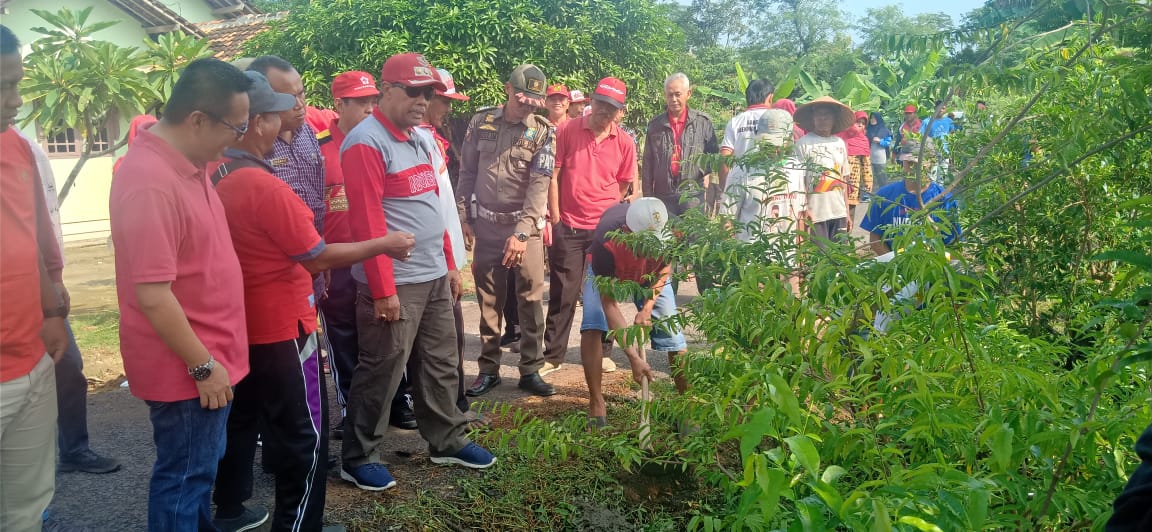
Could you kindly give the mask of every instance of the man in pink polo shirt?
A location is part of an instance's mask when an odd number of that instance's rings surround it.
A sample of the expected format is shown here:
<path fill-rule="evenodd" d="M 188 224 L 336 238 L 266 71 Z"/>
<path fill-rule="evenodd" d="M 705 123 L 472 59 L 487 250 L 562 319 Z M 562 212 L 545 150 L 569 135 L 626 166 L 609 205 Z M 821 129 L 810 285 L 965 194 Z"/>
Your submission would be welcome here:
<path fill-rule="evenodd" d="M 544 368 L 540 372 L 541 376 L 556 370 L 564 360 L 576 303 L 580 295 L 587 265 L 586 256 L 596 227 L 604 211 L 623 200 L 637 174 L 636 142 L 616 124 L 625 111 L 626 86 L 621 80 L 609 77 L 599 81 L 591 98 L 592 112 L 586 116 L 571 119 L 558 129 L 555 168 L 549 193 L 549 217 L 553 224 L 553 242 L 549 252 L 550 280 L 548 313 L 545 334 Z"/>
<path fill-rule="evenodd" d="M 110 196 L 110 222 L 115 249 L 117 295 L 121 311 L 120 328 L 121 351 L 132 394 L 148 402 L 157 456 L 151 479 L 148 506 L 148 529 L 154 532 L 214 530 L 210 510 L 210 494 L 225 444 L 225 431 L 234 385 L 249 373 L 242 275 L 220 199 L 206 175 L 206 165 L 221 158 L 225 150 L 247 132 L 250 79 L 239 70 L 219 60 L 208 58 L 191 62 L 177 80 L 160 122 L 140 133 L 113 177 Z"/>

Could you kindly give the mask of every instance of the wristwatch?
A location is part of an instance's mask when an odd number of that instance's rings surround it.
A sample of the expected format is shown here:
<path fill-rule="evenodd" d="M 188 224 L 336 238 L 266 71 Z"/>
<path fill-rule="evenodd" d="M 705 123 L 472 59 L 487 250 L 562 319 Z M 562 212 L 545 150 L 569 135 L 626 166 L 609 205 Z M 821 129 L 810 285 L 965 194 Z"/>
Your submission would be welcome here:
<path fill-rule="evenodd" d="M 203 381 L 209 378 L 215 365 L 215 361 L 213 357 L 210 356 L 208 361 L 200 365 L 188 369 L 189 374 L 195 381 Z"/>
<path fill-rule="evenodd" d="M 521 232 L 517 232 L 513 234 L 517 239 L 517 240 L 521 242 L 525 242 L 527 241 L 529 237 L 526 233 Z"/>
<path fill-rule="evenodd" d="M 50 318 L 66 318 L 68 314 L 68 307 L 65 305 L 60 305 L 52 309 L 43 309 L 43 318 L 47 319 Z"/>

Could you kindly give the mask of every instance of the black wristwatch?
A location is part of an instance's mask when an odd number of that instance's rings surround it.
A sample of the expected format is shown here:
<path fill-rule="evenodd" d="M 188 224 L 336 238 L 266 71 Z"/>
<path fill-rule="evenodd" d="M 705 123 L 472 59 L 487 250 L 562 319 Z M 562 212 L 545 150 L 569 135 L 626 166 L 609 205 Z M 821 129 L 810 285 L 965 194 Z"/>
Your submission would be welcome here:
<path fill-rule="evenodd" d="M 65 305 L 59 305 L 58 307 L 51 309 L 43 309 L 43 318 L 47 319 L 50 318 L 66 318 L 68 314 L 68 307 Z"/>
<path fill-rule="evenodd" d="M 517 239 L 517 240 L 521 242 L 525 242 L 527 241 L 529 237 L 526 233 L 520 232 L 515 232 L 514 235 Z"/>
<path fill-rule="evenodd" d="M 188 369 L 189 374 L 195 381 L 203 381 L 209 378 L 215 365 L 215 361 L 213 357 L 210 356 L 208 361 L 200 365 Z"/>

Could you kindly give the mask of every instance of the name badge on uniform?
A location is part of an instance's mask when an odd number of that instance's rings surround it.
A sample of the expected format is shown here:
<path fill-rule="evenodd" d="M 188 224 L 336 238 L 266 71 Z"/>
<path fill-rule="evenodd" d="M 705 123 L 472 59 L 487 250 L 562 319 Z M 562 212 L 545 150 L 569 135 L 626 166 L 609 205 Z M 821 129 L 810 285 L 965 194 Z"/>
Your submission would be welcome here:
<path fill-rule="evenodd" d="M 288 157 L 278 157 L 270 160 L 269 163 L 272 166 L 284 166 L 290 163 Z"/>
<path fill-rule="evenodd" d="M 476 132 L 480 141 L 495 141 L 498 139 L 498 135 L 496 131 L 489 131 L 481 130 Z"/>

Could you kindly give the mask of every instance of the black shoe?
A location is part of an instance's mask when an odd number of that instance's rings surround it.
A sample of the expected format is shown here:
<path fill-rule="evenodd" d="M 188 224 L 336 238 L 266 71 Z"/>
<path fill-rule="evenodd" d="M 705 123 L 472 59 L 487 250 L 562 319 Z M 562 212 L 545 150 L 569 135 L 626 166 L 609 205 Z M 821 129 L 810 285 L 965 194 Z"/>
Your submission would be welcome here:
<path fill-rule="evenodd" d="M 269 517 L 269 512 L 263 508 L 252 509 L 245 506 L 241 515 L 231 518 L 223 518 L 217 517 L 213 519 L 213 524 L 223 532 L 240 532 L 250 530 L 257 528 L 267 521 Z"/>
<path fill-rule="evenodd" d="M 471 387 L 466 391 L 466 395 L 472 397 L 480 396 L 486 394 L 501 383 L 501 379 L 498 375 L 484 374 L 479 374 Z"/>
<path fill-rule="evenodd" d="M 550 396 L 556 393 L 554 386 L 544 381 L 537 372 L 533 374 L 522 376 L 519 381 L 518 387 L 537 396 Z"/>
<path fill-rule="evenodd" d="M 111 458 L 103 457 L 90 450 L 86 450 L 76 455 L 67 457 L 61 457 L 58 468 L 60 472 L 66 473 L 77 471 L 95 474 L 104 474 L 114 472 L 121 468 L 121 464 L 116 460 Z"/>
<path fill-rule="evenodd" d="M 506 347 L 515 343 L 519 342 L 521 338 L 521 334 L 518 327 L 505 331 L 500 340 L 500 347 Z"/>
<path fill-rule="evenodd" d="M 413 410 L 407 401 L 400 404 L 393 404 L 389 418 L 389 425 L 406 430 L 414 430 L 418 428 L 418 423 Z"/>

